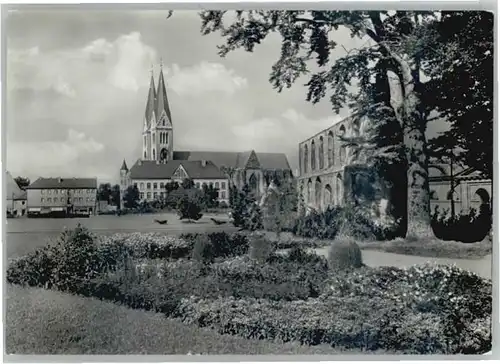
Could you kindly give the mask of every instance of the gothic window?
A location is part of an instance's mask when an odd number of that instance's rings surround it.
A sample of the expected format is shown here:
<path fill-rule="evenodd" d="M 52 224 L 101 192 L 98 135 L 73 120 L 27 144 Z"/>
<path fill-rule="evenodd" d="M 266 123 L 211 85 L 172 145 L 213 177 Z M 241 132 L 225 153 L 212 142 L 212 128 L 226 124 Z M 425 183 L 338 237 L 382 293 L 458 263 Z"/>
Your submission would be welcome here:
<path fill-rule="evenodd" d="M 304 147 L 304 173 L 308 173 L 308 157 L 309 159 L 308 152 L 308 148 L 307 143 Z"/>
<path fill-rule="evenodd" d="M 310 203 L 312 198 L 312 182 L 310 179 L 307 184 L 307 199 L 308 203 Z"/>
<path fill-rule="evenodd" d="M 144 152 L 144 159 L 148 158 L 147 157 L 147 154 L 145 150 Z"/>
<path fill-rule="evenodd" d="M 160 161 L 162 162 L 166 162 L 168 159 L 168 153 L 166 148 L 162 148 L 160 154 Z"/>
<path fill-rule="evenodd" d="M 251 191 L 256 192 L 257 188 L 257 176 L 256 178 L 255 174 L 252 174 L 249 179 L 249 186 L 251 190 Z"/>
<path fill-rule="evenodd" d="M 152 152 L 153 160 L 157 159 L 156 158 L 156 153 L 154 148 Z"/>
<path fill-rule="evenodd" d="M 334 139 L 332 131 L 329 131 L 328 136 L 328 167 L 329 167 L 333 166 L 334 162 L 334 147 L 333 142 L 334 144 Z"/>
<path fill-rule="evenodd" d="M 342 199 L 342 195 L 341 197 L 342 191 L 342 178 L 341 174 L 338 174 L 335 183 L 336 181 L 336 200 L 338 205 L 341 205 Z"/>
<path fill-rule="evenodd" d="M 155 143 L 155 135 L 153 132 L 152 137 L 152 141 L 154 145 Z"/>
<path fill-rule="evenodd" d="M 147 143 L 147 139 L 145 135 L 144 137 L 144 145 L 145 147 Z"/>
<path fill-rule="evenodd" d="M 325 187 L 324 196 L 324 205 L 325 209 L 331 204 L 332 200 L 332 190 L 330 185 L 328 183 Z"/>
<path fill-rule="evenodd" d="M 342 166 L 345 162 L 345 147 L 341 145 L 339 148 L 339 165 Z"/>
<path fill-rule="evenodd" d="M 311 144 L 311 169 L 313 172 L 316 168 L 316 149 L 314 139 Z"/>
<path fill-rule="evenodd" d="M 164 138 L 165 140 L 165 144 L 168 144 L 168 132 L 165 132 Z"/>
<path fill-rule="evenodd" d="M 324 140 L 322 136 L 319 139 L 319 168 L 321 171 L 324 167 Z"/>

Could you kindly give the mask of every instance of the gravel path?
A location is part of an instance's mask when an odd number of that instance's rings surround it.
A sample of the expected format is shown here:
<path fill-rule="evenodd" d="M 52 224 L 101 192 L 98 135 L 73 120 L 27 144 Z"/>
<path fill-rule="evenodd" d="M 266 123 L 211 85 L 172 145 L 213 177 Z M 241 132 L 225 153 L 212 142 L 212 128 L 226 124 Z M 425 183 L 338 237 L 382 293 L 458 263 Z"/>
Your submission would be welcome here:
<path fill-rule="evenodd" d="M 363 262 L 367 265 L 372 267 L 383 266 L 408 267 L 417 264 L 422 264 L 429 262 L 439 264 L 455 264 L 460 268 L 471 271 L 485 278 L 491 278 L 492 272 L 492 256 L 488 255 L 481 259 L 474 260 L 470 259 L 461 259 L 433 258 L 398 254 L 369 250 L 362 250 Z M 315 250 L 317 254 L 327 256 L 328 248 L 319 248 Z"/>

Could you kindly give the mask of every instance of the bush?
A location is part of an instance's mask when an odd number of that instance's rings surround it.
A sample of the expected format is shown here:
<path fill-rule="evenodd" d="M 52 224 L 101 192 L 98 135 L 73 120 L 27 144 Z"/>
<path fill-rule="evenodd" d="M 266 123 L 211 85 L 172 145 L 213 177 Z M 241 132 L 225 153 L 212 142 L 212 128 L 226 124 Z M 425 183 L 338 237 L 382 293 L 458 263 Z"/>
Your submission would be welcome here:
<path fill-rule="evenodd" d="M 209 251 L 211 252 L 212 258 L 222 258 L 247 254 L 249 247 L 249 243 L 247 238 L 245 235 L 236 233 L 230 234 L 223 232 L 213 232 L 215 233 L 194 234 L 190 233 L 181 235 L 181 238 L 191 242 L 194 245 L 198 238 L 206 240 L 206 244 L 210 245 Z"/>
<path fill-rule="evenodd" d="M 201 202 L 197 199 L 190 196 L 184 195 L 179 201 L 177 206 L 177 210 L 180 220 L 187 219 L 190 221 L 193 220 L 199 220 L 204 215 L 201 213 L 202 207 Z"/>
<path fill-rule="evenodd" d="M 199 234 L 195 239 L 194 248 L 193 247 L 192 258 L 195 260 L 201 262 L 206 262 L 213 261 L 214 257 L 213 245 L 210 240 L 205 237 Z"/>
<path fill-rule="evenodd" d="M 433 214 L 431 222 L 433 230 L 437 238 L 448 241 L 459 241 L 467 243 L 471 243 L 481 241 L 487 237 L 492 227 L 492 222 L 491 211 L 488 209 L 483 209 L 479 213 L 475 210 L 471 209 L 468 214 L 462 214 L 453 216 L 449 215 L 447 210 L 443 211 L 436 209 Z"/>
<path fill-rule="evenodd" d="M 276 251 L 276 247 L 274 243 L 266 239 L 262 234 L 256 234 L 250 237 L 250 243 L 249 252 L 251 259 L 258 260 L 256 261 L 264 262 Z"/>
<path fill-rule="evenodd" d="M 354 240 L 340 240 L 336 241 L 331 245 L 328 256 L 328 260 L 329 268 L 335 271 L 346 270 L 354 268 L 360 268 L 362 265 L 362 255 L 361 250 Z"/>

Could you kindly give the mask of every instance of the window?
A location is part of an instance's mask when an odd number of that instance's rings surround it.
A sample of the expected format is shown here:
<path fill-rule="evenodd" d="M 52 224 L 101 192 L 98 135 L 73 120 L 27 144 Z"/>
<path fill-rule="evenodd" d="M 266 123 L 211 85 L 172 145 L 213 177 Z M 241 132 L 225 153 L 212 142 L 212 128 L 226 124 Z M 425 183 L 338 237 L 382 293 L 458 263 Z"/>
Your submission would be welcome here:
<path fill-rule="evenodd" d="M 210 182 L 209 185 L 212 189 L 213 187 L 213 182 Z"/>
<path fill-rule="evenodd" d="M 144 199 L 144 192 L 140 192 L 140 198 L 141 200 Z"/>
<path fill-rule="evenodd" d="M 83 202 L 83 198 L 81 196 L 79 199 L 79 202 Z"/>
<path fill-rule="evenodd" d="M 201 186 L 199 182 L 196 183 L 196 188 L 199 189 L 200 189 Z"/>
<path fill-rule="evenodd" d="M 156 199 L 158 198 L 158 196 L 157 192 L 154 192 L 153 194 L 153 198 Z"/>
<path fill-rule="evenodd" d="M 147 187 L 147 189 L 151 189 L 151 183 L 148 182 L 146 185 Z"/>
<path fill-rule="evenodd" d="M 215 188 L 218 189 L 219 189 L 219 182 L 215 182 Z"/>
<path fill-rule="evenodd" d="M 161 182 L 160 185 L 160 189 L 164 189 L 165 185 L 164 182 Z"/>
<path fill-rule="evenodd" d="M 304 168 L 304 173 L 308 173 L 308 164 L 309 158 L 308 151 L 308 147 L 306 144 L 304 147 L 304 164 L 303 162 Z"/>
<path fill-rule="evenodd" d="M 65 202 L 65 198 L 61 197 L 60 200 L 63 204 Z"/>
<path fill-rule="evenodd" d="M 52 193 L 52 190 L 47 190 L 47 193 L 50 194 Z"/>
<path fill-rule="evenodd" d="M 88 202 L 90 202 L 90 198 L 88 196 L 86 200 Z"/>
<path fill-rule="evenodd" d="M 151 199 L 151 192 L 147 192 L 147 199 Z"/>
<path fill-rule="evenodd" d="M 155 135 L 153 132 L 152 137 L 152 141 L 154 145 L 155 143 Z"/>
<path fill-rule="evenodd" d="M 314 139 L 311 144 L 311 169 L 313 172 L 316 168 L 316 151 Z"/>
<path fill-rule="evenodd" d="M 156 153 L 154 148 L 152 151 L 152 155 L 153 159 L 156 159 Z"/>
<path fill-rule="evenodd" d="M 140 183 L 140 190 L 144 190 L 144 183 Z"/>
<path fill-rule="evenodd" d="M 157 183 L 155 183 L 157 182 L 153 183 L 153 189 L 157 189 L 158 187 Z"/>
<path fill-rule="evenodd" d="M 437 193 L 437 191 L 435 190 L 430 190 L 430 199 L 433 200 L 437 200 L 439 199 Z"/>
<path fill-rule="evenodd" d="M 41 198 L 41 203 L 44 203 L 44 198 Z"/>
<path fill-rule="evenodd" d="M 65 194 L 65 190 L 61 190 L 61 194 L 64 195 Z"/>
<path fill-rule="evenodd" d="M 55 194 L 57 195 L 59 191 L 57 190 L 55 190 L 54 193 Z"/>
<path fill-rule="evenodd" d="M 221 182 L 221 189 L 224 190 L 226 189 L 226 185 L 225 182 Z"/>
<path fill-rule="evenodd" d="M 145 150 L 144 152 L 144 159 L 148 158 L 147 157 L 147 154 Z"/>
<path fill-rule="evenodd" d="M 45 190 L 41 189 L 43 190 L 40 191 L 43 196 L 45 194 Z"/>
<path fill-rule="evenodd" d="M 136 189 L 138 187 L 137 183 L 135 183 L 133 184 Z"/>
<path fill-rule="evenodd" d="M 47 202 L 50 202 L 48 203 L 52 202 L 52 198 L 48 197 L 50 198 L 47 198 Z"/>
<path fill-rule="evenodd" d="M 319 159 L 319 168 L 320 170 L 324 168 L 324 140 L 322 136 L 319 139 L 319 151 L 318 155 Z"/>
<path fill-rule="evenodd" d="M 226 194 L 225 191 L 221 191 L 220 193 L 220 197 L 221 199 L 225 199 L 226 198 Z"/>

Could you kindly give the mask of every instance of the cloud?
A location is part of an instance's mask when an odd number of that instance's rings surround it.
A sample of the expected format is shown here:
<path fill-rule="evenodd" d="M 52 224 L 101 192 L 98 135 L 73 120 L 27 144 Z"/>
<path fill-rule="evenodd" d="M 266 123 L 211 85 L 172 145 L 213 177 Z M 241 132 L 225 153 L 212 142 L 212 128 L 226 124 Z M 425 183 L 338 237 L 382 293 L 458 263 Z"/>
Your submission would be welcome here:
<path fill-rule="evenodd" d="M 223 64 L 203 61 L 195 66 L 181 68 L 175 63 L 170 69 L 166 69 L 166 76 L 168 80 L 168 87 L 178 94 L 196 96 L 208 92 L 214 91 L 228 94 L 232 94 L 239 90 L 247 87 L 248 83 L 247 79 L 237 75 L 235 71 L 231 69 L 227 69 Z"/>
<path fill-rule="evenodd" d="M 7 154 L 7 162 L 8 166 L 15 166 L 14 173 L 33 177 L 44 176 L 82 176 L 82 171 L 79 165 L 82 162 L 94 160 L 98 160 L 105 150 L 105 146 L 98 141 L 82 132 L 73 129 L 69 129 L 65 140 L 59 141 L 29 142 L 16 142 L 8 143 Z M 83 174 L 83 177 L 89 173 L 87 169 Z"/>

